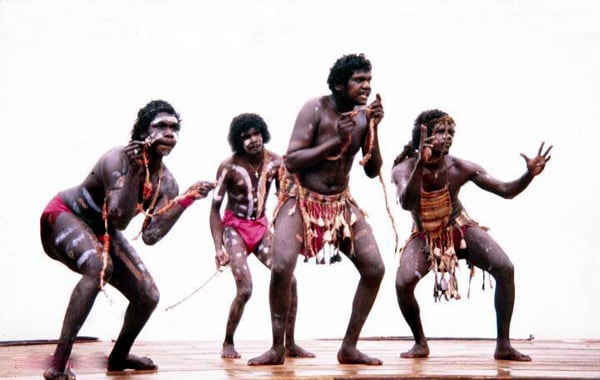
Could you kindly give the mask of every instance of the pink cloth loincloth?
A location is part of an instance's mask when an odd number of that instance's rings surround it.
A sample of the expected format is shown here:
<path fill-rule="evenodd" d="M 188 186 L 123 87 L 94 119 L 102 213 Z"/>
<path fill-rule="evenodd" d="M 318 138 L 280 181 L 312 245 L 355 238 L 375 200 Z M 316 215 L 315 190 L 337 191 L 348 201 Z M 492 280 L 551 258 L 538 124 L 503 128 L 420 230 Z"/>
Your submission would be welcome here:
<path fill-rule="evenodd" d="M 255 220 L 249 220 L 237 217 L 229 210 L 225 210 L 222 221 L 222 226 L 234 227 L 243 240 L 246 246 L 248 254 L 254 252 L 260 242 L 266 234 L 268 227 L 268 220 L 266 216 L 260 218 Z"/>

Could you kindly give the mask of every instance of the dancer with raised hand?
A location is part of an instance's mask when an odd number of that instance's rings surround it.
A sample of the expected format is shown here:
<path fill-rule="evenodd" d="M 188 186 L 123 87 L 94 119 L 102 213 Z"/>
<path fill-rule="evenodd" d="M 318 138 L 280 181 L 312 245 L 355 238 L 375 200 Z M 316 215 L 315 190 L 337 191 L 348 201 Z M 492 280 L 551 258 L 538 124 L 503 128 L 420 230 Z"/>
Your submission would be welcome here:
<path fill-rule="evenodd" d="M 545 150 L 543 142 L 534 158 L 529 158 L 522 154 L 526 164 L 526 172 L 516 180 L 504 182 L 492 177 L 480 166 L 472 162 L 450 155 L 449 151 L 453 141 L 456 127 L 454 120 L 445 112 L 433 109 L 421 113 L 415 121 L 411 141 L 396 159 L 392 171 L 392 179 L 397 189 L 397 195 L 402 208 L 410 212 L 413 219 L 413 231 L 402 252 L 396 278 L 396 288 L 399 307 L 413 334 L 415 343 L 410 350 L 401 354 L 402 358 L 420 358 L 429 356 L 429 349 L 420 318 L 420 310 L 414 294 L 417 283 L 431 270 L 435 274 L 434 299 L 460 299 L 456 274 L 459 259 L 465 259 L 471 265 L 489 272 L 496 281 L 494 302 L 496 311 L 497 329 L 497 338 L 494 358 L 501 360 L 530 361 L 530 357 L 516 350 L 510 343 L 510 326 L 515 298 L 514 267 L 508 256 L 483 227 L 470 218 L 458 197 L 459 192 L 463 185 L 472 182 L 482 189 L 505 198 L 512 198 L 521 193 L 544 168 L 550 157 L 551 146 Z"/>

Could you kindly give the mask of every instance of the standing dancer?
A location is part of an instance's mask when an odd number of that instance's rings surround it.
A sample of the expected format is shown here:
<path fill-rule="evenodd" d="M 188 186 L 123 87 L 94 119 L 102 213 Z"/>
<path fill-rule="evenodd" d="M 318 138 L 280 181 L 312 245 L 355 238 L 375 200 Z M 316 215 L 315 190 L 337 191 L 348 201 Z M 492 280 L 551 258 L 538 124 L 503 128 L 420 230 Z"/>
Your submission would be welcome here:
<path fill-rule="evenodd" d="M 355 293 L 350 320 L 337 358 L 341 364 L 357 364 L 380 365 L 382 361 L 360 352 L 356 347 L 361 330 L 372 307 L 384 274 L 384 265 L 371 229 L 364 215 L 351 196 L 348 187 L 351 168 L 356 154 L 360 149 L 369 160 L 364 163 L 364 172 L 371 178 L 378 177 L 382 163 L 376 129 L 383 116 L 383 108 L 379 97 L 366 108 L 367 101 L 371 91 L 371 63 L 362 55 L 351 54 L 339 58 L 330 70 L 328 83 L 331 93 L 307 101 L 298 114 L 284 161 L 288 173 L 281 185 L 279 204 L 274 222 L 273 253 L 270 289 L 270 304 L 273 339 L 271 348 L 260 356 L 249 360 L 249 365 L 284 364 L 284 333 L 289 312 L 290 298 L 298 252 L 308 257 L 318 256 L 318 262 L 324 262 L 328 252 L 330 262 L 339 261 L 339 251 L 347 255 L 359 272 L 361 277 Z"/>
<path fill-rule="evenodd" d="M 221 163 L 217 172 L 217 186 L 214 193 L 210 217 L 210 225 L 216 252 L 215 262 L 218 268 L 229 265 L 236 284 L 236 294 L 230 308 L 222 351 L 221 358 L 241 358 L 240 354 L 235 350 L 234 335 L 242 316 L 246 304 L 252 293 L 252 278 L 247 262 L 248 255 L 254 253 L 261 263 L 270 269 L 271 263 L 271 236 L 264 206 L 272 183 L 278 187 L 277 174 L 281 165 L 281 157 L 274 153 L 265 149 L 264 144 L 270 140 L 270 135 L 267 125 L 259 115 L 251 113 L 237 115 L 231 122 L 228 139 L 233 155 Z M 292 293 L 285 337 L 285 345 L 286 357 L 314 357 L 315 355 L 306 351 L 296 344 L 294 335 L 297 306 L 297 294 L 295 279 L 292 285 Z M 220 210 L 226 194 L 227 200 L 224 214 L 221 218 Z"/>

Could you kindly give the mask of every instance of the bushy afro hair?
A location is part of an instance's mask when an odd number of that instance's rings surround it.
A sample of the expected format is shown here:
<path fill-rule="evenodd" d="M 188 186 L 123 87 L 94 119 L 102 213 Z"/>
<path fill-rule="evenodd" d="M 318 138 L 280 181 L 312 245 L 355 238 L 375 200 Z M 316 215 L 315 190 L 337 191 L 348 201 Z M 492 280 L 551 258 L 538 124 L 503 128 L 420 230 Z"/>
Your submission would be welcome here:
<path fill-rule="evenodd" d="M 242 140 L 242 135 L 250 129 L 255 128 L 261 133 L 264 145 L 269 142 L 271 137 L 266 123 L 262 117 L 254 113 L 242 113 L 231 120 L 228 136 L 228 141 L 233 153 L 240 153 L 244 151 Z"/>

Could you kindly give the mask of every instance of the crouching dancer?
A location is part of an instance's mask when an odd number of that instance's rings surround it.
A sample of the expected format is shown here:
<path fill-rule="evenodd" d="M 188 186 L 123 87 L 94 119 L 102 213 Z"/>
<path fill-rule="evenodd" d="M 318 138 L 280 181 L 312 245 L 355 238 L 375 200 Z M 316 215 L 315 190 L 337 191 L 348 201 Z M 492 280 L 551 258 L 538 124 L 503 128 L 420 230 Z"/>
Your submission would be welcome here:
<path fill-rule="evenodd" d="M 181 119 L 170 103 L 160 100 L 150 102 L 138 112 L 131 134 L 131 140 L 126 146 L 113 148 L 101 157 L 81 184 L 61 192 L 52 199 L 42 214 L 40 222 L 42 245 L 48 256 L 62 263 L 82 276 L 73 291 L 65 315 L 62 330 L 49 368 L 43 373 L 44 379 L 76 379 L 68 362 L 76 336 L 87 317 L 98 294 L 108 282 L 118 290 L 129 300 L 121 331 L 108 358 L 107 371 L 156 371 L 158 367 L 150 358 L 136 356 L 129 353 L 134 341 L 159 302 L 159 293 L 153 279 L 140 258 L 121 232 L 137 214 L 143 213 L 145 217 L 140 234 L 145 244 L 153 245 L 166 235 L 187 207 L 197 199 L 204 198 L 214 186 L 211 182 L 200 181 L 194 184 L 183 194 L 178 196 L 178 184 L 163 162 L 163 156 L 169 154 L 176 144 Z"/>
<path fill-rule="evenodd" d="M 449 155 L 455 132 L 455 122 L 447 113 L 435 109 L 421 113 L 415 121 L 411 141 L 396 159 L 392 171 L 392 180 L 396 184 L 399 201 L 404 209 L 411 212 L 414 224 L 412 233 L 403 250 L 397 271 L 396 284 L 397 298 L 400 309 L 414 336 L 415 344 L 410 350 L 401 354 L 402 358 L 417 358 L 429 356 L 429 349 L 420 318 L 420 310 L 414 294 L 415 286 L 430 270 L 435 274 L 434 298 L 460 299 L 455 271 L 459 259 L 466 259 L 470 264 L 489 272 L 495 278 L 496 286 L 494 299 L 497 324 L 497 338 L 494 358 L 503 360 L 530 361 L 530 357 L 512 348 L 509 332 L 515 297 L 514 270 L 512 262 L 503 250 L 481 226 L 468 216 L 458 197 L 461 187 L 471 181 L 484 190 L 506 198 L 512 198 L 521 193 L 544 168 L 549 158 L 550 147 L 543 153 L 543 142 L 536 156 L 530 159 L 523 154 L 527 171 L 515 181 L 503 182 L 492 177 L 481 167 L 474 163 Z"/>

